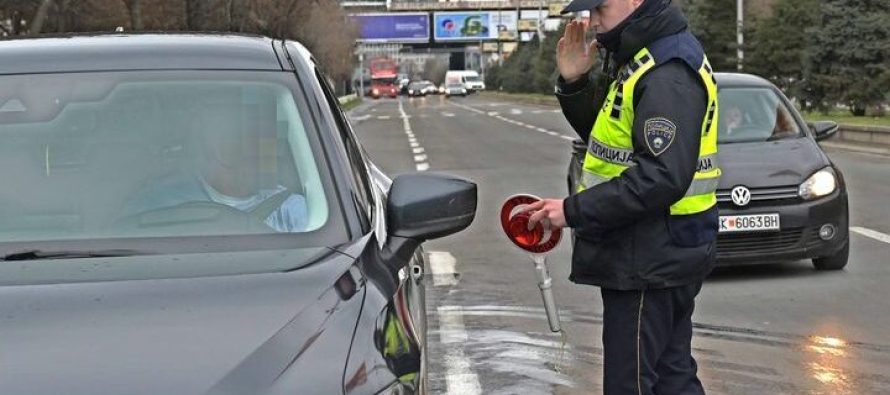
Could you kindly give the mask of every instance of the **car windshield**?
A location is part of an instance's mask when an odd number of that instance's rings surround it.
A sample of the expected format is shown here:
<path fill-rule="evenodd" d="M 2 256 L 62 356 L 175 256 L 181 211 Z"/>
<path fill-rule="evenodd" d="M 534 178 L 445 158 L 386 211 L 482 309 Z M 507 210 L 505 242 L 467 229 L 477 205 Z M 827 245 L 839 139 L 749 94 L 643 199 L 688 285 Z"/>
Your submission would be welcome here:
<path fill-rule="evenodd" d="M 476 76 L 468 75 L 470 76 L 465 76 L 465 80 L 471 82 L 477 82 L 481 81 L 480 77 Z"/>
<path fill-rule="evenodd" d="M 169 238 L 180 240 L 193 236 L 263 235 L 281 233 L 310 238 L 329 227 L 329 216 L 336 201 L 327 193 L 305 113 L 300 113 L 306 105 L 294 95 L 293 76 L 283 73 L 216 71 L 175 72 L 130 72 L 0 76 L 0 173 L 5 186 L 0 191 L 0 243 L 108 239 Z"/>
<path fill-rule="evenodd" d="M 726 87 L 719 90 L 719 123 L 718 142 L 722 144 L 733 143 L 768 141 L 786 138 L 798 137 L 803 135 L 790 107 L 770 88 L 754 88 Z"/>

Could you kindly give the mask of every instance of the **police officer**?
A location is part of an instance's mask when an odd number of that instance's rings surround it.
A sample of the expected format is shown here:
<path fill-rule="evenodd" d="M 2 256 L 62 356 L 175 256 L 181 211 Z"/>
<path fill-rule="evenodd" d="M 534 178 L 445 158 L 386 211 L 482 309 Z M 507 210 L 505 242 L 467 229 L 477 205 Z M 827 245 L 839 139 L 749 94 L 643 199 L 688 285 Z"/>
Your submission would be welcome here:
<path fill-rule="evenodd" d="M 531 206 L 530 226 L 545 220 L 554 226 L 573 228 L 575 237 L 571 278 L 572 282 L 600 286 L 603 303 L 604 393 L 609 394 L 704 394 L 691 353 L 692 317 L 695 298 L 714 263 L 718 219 L 715 193 L 720 172 L 717 163 L 717 87 L 701 45 L 688 30 L 686 18 L 669 0 L 573 0 L 562 13 L 590 10 L 589 28 L 597 29 L 597 40 L 585 45 L 585 25 L 578 21 L 570 22 L 558 45 L 557 61 L 560 74 L 556 93 L 567 120 L 588 144 L 576 192 L 565 200 L 545 199 Z M 602 78 L 590 78 L 598 47 L 606 49 Z"/>

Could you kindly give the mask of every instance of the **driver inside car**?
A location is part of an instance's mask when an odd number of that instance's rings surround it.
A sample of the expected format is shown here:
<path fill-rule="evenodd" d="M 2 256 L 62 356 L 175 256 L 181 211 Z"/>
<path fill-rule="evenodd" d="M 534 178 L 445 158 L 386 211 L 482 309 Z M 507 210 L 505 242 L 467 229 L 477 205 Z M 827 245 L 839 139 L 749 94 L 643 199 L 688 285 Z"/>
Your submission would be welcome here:
<path fill-rule="evenodd" d="M 206 203 L 231 207 L 261 221 L 276 232 L 302 232 L 307 226 L 307 206 L 305 197 L 287 188 L 278 181 L 279 151 L 276 146 L 287 142 L 276 138 L 277 130 L 266 130 L 262 127 L 245 127 L 251 116 L 242 113 L 241 104 L 233 105 L 217 98 L 198 108 L 191 117 L 191 129 L 187 148 L 193 160 L 187 160 L 187 169 L 177 171 L 150 182 L 139 191 L 127 210 L 130 214 L 175 207 L 188 203 Z"/>

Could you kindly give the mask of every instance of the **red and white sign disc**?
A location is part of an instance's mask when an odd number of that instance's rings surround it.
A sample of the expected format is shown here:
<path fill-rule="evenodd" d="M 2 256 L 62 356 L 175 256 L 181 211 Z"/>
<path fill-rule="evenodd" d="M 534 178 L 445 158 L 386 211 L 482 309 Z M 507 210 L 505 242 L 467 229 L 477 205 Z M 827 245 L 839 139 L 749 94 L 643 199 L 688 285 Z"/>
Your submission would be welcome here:
<path fill-rule="evenodd" d="M 535 254 L 544 254 L 554 249 L 560 241 L 562 233 L 561 228 L 553 229 L 547 224 L 540 222 L 532 229 L 528 230 L 528 221 L 532 213 L 524 211 L 527 206 L 542 199 L 532 195 L 521 194 L 512 196 L 506 200 L 501 209 L 500 218 L 502 227 L 509 240 L 515 245 L 528 252 Z"/>

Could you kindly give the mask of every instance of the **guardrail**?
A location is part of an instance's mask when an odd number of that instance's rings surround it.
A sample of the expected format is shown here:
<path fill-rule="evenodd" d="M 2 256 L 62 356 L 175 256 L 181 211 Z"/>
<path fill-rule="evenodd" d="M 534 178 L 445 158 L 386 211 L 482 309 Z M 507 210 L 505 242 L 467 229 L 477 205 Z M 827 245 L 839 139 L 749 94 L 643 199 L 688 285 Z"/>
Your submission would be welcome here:
<path fill-rule="evenodd" d="M 338 100 L 341 105 L 343 105 L 349 102 L 358 98 L 357 94 L 349 94 L 351 95 L 347 95 L 339 97 Z"/>
<path fill-rule="evenodd" d="M 872 126 L 848 125 L 840 125 L 838 133 L 830 140 L 842 142 L 846 142 L 871 145 L 878 145 L 890 147 L 890 127 Z"/>

